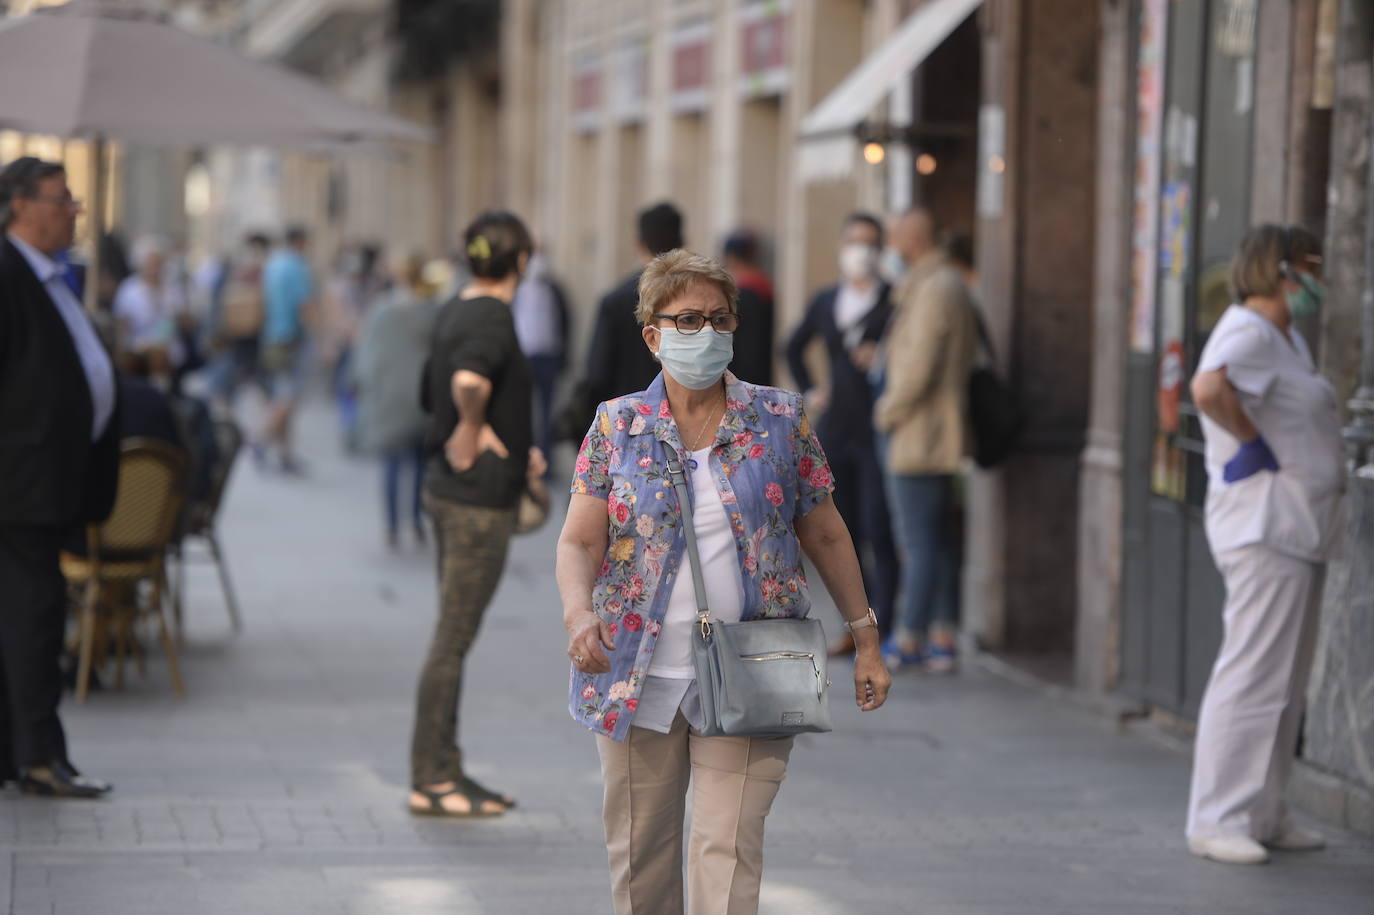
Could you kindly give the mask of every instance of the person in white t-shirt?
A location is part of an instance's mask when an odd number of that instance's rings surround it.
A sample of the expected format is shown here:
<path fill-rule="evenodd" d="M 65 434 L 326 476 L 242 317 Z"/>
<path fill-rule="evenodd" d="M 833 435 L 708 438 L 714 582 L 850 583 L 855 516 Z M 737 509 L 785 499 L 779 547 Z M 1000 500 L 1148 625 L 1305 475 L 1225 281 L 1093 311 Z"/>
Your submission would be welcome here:
<path fill-rule="evenodd" d="M 185 298 L 176 285 L 165 281 L 167 249 L 163 240 L 147 235 L 136 241 L 132 253 L 136 272 L 122 281 L 115 295 L 113 309 L 118 329 L 119 349 L 144 354 L 159 350 L 174 369 L 181 365 L 185 357 L 184 349 L 178 337 L 178 325 L 187 319 Z"/>
<path fill-rule="evenodd" d="M 1228 863 L 1260 863 L 1268 859 L 1267 849 L 1300 850 L 1323 848 L 1323 838 L 1292 823 L 1283 805 L 1283 791 L 1295 752 L 1304 694 L 1314 652 L 1324 572 L 1338 527 L 1346 474 L 1339 415 L 1333 388 L 1317 371 L 1306 342 L 1292 322 L 1317 311 L 1326 293 L 1320 279 L 1320 242 L 1302 228 L 1263 225 L 1246 234 L 1232 263 L 1231 282 L 1238 303 L 1225 312 L 1204 347 L 1191 390 L 1202 415 L 1208 477 L 1205 522 L 1209 544 L 1226 584 L 1223 640 L 1200 710 L 1187 828 L 1192 853 Z"/>

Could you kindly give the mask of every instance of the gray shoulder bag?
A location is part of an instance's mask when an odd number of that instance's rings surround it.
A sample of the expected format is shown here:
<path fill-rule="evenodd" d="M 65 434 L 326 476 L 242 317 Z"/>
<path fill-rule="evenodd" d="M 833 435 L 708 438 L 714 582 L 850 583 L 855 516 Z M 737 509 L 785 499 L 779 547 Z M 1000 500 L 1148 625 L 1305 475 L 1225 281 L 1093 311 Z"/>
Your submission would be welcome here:
<path fill-rule="evenodd" d="M 668 460 L 668 470 L 680 505 L 698 612 L 692 643 L 699 695 L 705 721 L 702 735 L 769 738 L 784 737 L 806 732 L 826 732 L 832 729 L 828 700 L 829 680 L 826 673 L 826 642 L 819 620 L 787 618 L 724 623 L 711 619 L 694 526 L 693 514 L 683 464 L 675 457 Z"/>

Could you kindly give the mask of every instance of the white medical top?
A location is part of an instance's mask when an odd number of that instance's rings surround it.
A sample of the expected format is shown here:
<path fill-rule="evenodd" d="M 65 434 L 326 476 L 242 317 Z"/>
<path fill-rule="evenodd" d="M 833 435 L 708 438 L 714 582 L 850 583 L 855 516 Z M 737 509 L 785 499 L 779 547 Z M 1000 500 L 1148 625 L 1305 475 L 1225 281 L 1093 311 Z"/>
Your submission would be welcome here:
<path fill-rule="evenodd" d="M 694 495 L 693 504 L 694 524 L 712 618 L 726 622 L 737 622 L 741 617 L 744 595 L 740 560 L 725 508 L 715 484 L 709 464 L 710 448 L 691 453 L 689 481 Z M 658 639 L 655 645 L 648 672 L 650 676 L 681 680 L 694 679 L 696 675 L 692 652 L 692 628 L 697 622 L 696 600 L 688 556 L 684 550 L 680 571 L 674 582 Z"/>
<path fill-rule="evenodd" d="M 1198 373 L 1224 369 L 1242 404 L 1281 466 L 1277 473 L 1265 471 L 1228 485 L 1223 478 L 1224 467 L 1241 446 L 1237 439 L 1204 415 L 1202 419 L 1208 476 L 1205 523 L 1209 544 L 1215 554 L 1258 543 L 1304 560 L 1323 561 L 1329 558 L 1340 523 L 1346 472 L 1339 414 L 1333 388 L 1317 371 L 1306 342 L 1295 328 L 1286 334 L 1260 314 L 1244 306 L 1232 305 L 1217 324 L 1201 354 Z"/>

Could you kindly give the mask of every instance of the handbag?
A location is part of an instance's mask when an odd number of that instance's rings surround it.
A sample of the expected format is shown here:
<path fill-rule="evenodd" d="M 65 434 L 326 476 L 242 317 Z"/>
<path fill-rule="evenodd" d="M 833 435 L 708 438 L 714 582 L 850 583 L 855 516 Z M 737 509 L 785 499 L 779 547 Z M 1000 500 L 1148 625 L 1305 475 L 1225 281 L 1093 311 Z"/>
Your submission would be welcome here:
<path fill-rule="evenodd" d="M 699 733 L 705 736 L 780 738 L 807 732 L 829 732 L 832 728 L 828 699 L 829 680 L 826 671 L 826 642 L 820 622 L 812 618 L 755 620 L 727 624 L 711 618 L 684 469 L 681 460 L 669 459 L 668 469 L 681 509 L 698 614 L 691 645 L 704 724 Z"/>
<path fill-rule="evenodd" d="M 987 364 L 973 369 L 968 380 L 968 409 L 973 438 L 973 457 L 979 468 L 991 468 L 1005 460 L 1019 442 L 1026 423 L 1026 415 L 1017 395 L 990 366 L 997 364 L 992 341 L 981 316 L 975 308 L 974 317 L 980 344 L 988 359 Z"/>

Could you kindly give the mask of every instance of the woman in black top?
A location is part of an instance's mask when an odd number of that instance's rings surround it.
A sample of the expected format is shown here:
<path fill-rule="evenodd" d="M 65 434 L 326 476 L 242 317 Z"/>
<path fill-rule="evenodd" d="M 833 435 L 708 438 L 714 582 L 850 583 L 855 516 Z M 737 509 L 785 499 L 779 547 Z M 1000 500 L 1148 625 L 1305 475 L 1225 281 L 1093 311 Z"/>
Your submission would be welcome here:
<path fill-rule="evenodd" d="M 532 442 L 532 374 L 519 346 L 509 305 L 532 249 L 530 233 L 514 214 L 495 210 L 479 217 L 465 232 L 466 252 L 473 280 L 438 316 L 422 387 L 422 403 L 433 419 L 427 439 L 428 465 L 424 504 L 435 525 L 439 553 L 440 613 L 430 650 L 420 678 L 411 755 L 413 789 L 408 805 L 413 813 L 444 816 L 495 816 L 515 805 L 510 797 L 482 787 L 466 775 L 457 741 L 457 719 L 464 659 L 475 638 L 483 614 L 499 582 L 516 521 L 518 504 L 528 480 L 545 474 L 545 458 Z"/>

